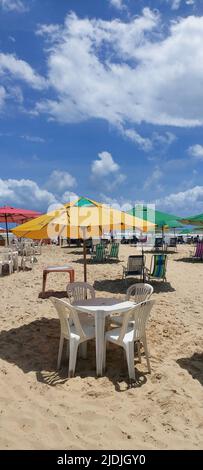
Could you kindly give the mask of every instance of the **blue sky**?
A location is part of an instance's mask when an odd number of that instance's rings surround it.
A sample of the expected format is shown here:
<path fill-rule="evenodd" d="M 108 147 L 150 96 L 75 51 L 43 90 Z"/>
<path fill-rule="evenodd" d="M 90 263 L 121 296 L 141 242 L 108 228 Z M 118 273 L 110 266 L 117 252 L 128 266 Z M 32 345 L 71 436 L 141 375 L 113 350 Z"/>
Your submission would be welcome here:
<path fill-rule="evenodd" d="M 136 202 L 155 203 L 158 209 L 182 215 L 188 215 L 203 212 L 203 65 L 203 2 L 199 0 L 32 0 L 0 0 L 0 205 L 7 204 L 44 211 L 54 203 L 66 202 L 75 195 L 82 195 L 127 209 Z"/>

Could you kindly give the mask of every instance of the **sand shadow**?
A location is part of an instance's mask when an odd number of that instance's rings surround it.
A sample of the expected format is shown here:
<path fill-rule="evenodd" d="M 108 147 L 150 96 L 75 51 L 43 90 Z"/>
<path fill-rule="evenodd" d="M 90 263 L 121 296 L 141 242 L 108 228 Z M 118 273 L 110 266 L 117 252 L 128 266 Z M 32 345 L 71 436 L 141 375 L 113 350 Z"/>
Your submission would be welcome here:
<path fill-rule="evenodd" d="M 47 299 L 51 297 L 51 296 L 59 298 L 67 298 L 67 291 L 61 291 L 47 290 L 49 291 L 45 291 L 45 293 L 40 292 L 38 296 L 38 298 L 43 299 Z"/>
<path fill-rule="evenodd" d="M 203 353 L 194 353 L 193 356 L 185 358 L 178 359 L 177 362 L 181 368 L 186 369 L 193 378 L 199 381 L 202 386 L 203 384 Z"/>
<path fill-rule="evenodd" d="M 173 261 L 179 262 L 194 263 L 192 264 L 199 263 L 203 262 L 203 259 L 193 258 L 188 258 L 190 257 L 186 258 L 185 257 L 177 259 L 176 259 Z"/>
<path fill-rule="evenodd" d="M 95 281 L 93 285 L 94 289 L 98 291 L 110 292 L 114 294 L 125 294 L 127 289 L 132 285 L 138 283 L 142 283 L 143 281 L 142 279 L 134 277 L 129 277 L 126 282 L 122 279 L 107 280 Z M 153 287 L 155 293 L 164 292 L 174 292 L 175 290 L 171 285 L 169 282 L 150 281 L 150 283 Z"/>
<path fill-rule="evenodd" d="M 60 324 L 58 319 L 53 318 L 51 319 L 43 318 L 24 325 L 22 325 L 17 328 L 13 328 L 7 331 L 4 330 L 0 332 L 0 358 L 8 363 L 13 364 L 20 368 L 24 373 L 35 372 L 37 380 L 42 383 L 52 386 L 56 386 L 68 381 L 68 364 L 66 356 L 66 348 L 64 347 L 62 362 L 62 367 L 59 371 L 56 369 L 60 332 Z M 136 380 L 132 383 L 129 382 L 128 377 L 127 367 L 122 358 L 123 356 L 121 348 L 110 345 L 107 354 L 107 367 L 104 375 L 113 383 L 115 390 L 120 392 L 124 391 L 130 387 L 141 387 L 147 380 L 144 374 L 135 369 L 136 375 Z M 89 377 L 93 377 L 97 380 L 96 373 L 95 344 L 93 340 L 88 343 L 88 358 L 84 360 L 79 357 L 77 359 L 76 371 L 75 375 L 82 378 Z"/>
<path fill-rule="evenodd" d="M 172 287 L 170 283 L 168 282 L 155 281 L 151 280 L 149 283 L 153 286 L 154 292 L 154 293 L 169 292 L 175 292 L 176 290 L 176 289 Z"/>
<path fill-rule="evenodd" d="M 108 259 L 104 261 L 92 261 L 91 258 L 87 259 L 86 261 L 88 265 L 93 265 L 91 266 L 98 265 L 103 265 L 105 266 L 107 264 L 118 264 L 122 262 L 122 260 L 116 259 Z M 73 260 L 72 263 L 81 264 L 82 264 L 83 266 L 84 262 L 83 258 L 78 258 L 80 259 Z"/>

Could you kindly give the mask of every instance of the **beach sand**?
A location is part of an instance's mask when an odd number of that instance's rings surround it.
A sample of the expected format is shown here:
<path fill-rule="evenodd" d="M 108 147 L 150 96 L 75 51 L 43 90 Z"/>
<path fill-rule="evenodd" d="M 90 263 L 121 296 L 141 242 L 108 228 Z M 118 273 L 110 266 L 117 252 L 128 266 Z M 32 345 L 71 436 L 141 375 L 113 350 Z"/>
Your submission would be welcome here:
<path fill-rule="evenodd" d="M 138 380 L 134 387 L 129 388 L 127 368 L 121 348 L 110 346 L 107 351 L 107 369 L 105 377 L 97 378 L 95 368 L 95 349 L 93 343 L 89 345 L 87 360 L 78 359 L 75 378 L 67 379 L 67 363 L 64 355 L 63 368 L 57 373 L 56 364 L 59 340 L 59 320 L 49 297 L 51 289 L 65 296 L 67 274 L 61 273 L 49 274 L 47 281 L 47 299 L 40 298 L 42 279 L 42 269 L 46 265 L 71 263 L 75 270 L 76 280 L 83 280 L 82 249 L 45 246 L 32 271 L 21 272 L 0 278 L 1 299 L 0 313 L 0 449 L 170 449 L 203 449 L 203 443 L 203 342 L 202 337 L 203 287 L 203 263 L 187 261 L 190 246 L 178 246 L 178 253 L 169 254 L 167 274 L 167 283 L 154 282 L 155 290 L 153 297 L 156 301 L 147 330 L 148 343 L 151 355 L 152 375 L 148 374 L 144 356 L 141 364 L 135 361 Z M 125 284 L 122 280 L 122 264 L 126 263 L 127 255 L 139 253 L 135 248 L 121 245 L 120 255 L 121 263 L 88 264 L 88 281 L 95 286 L 97 296 L 125 297 Z M 151 255 L 147 253 L 147 266 L 149 267 Z"/>

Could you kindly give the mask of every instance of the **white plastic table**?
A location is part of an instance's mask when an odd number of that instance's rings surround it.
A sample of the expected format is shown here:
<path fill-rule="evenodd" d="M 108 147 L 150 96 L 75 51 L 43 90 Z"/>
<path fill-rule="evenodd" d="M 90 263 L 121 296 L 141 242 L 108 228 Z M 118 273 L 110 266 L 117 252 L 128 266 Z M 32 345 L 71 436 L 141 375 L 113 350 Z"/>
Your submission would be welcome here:
<path fill-rule="evenodd" d="M 131 301 L 124 301 L 118 300 L 114 298 L 96 298 L 92 299 L 89 299 L 73 303 L 74 307 L 79 311 L 91 314 L 95 316 L 95 320 L 96 352 L 96 363 L 97 375 L 100 376 L 102 375 L 104 347 L 105 322 L 105 318 L 113 313 L 122 313 L 134 307 L 135 303 Z"/>

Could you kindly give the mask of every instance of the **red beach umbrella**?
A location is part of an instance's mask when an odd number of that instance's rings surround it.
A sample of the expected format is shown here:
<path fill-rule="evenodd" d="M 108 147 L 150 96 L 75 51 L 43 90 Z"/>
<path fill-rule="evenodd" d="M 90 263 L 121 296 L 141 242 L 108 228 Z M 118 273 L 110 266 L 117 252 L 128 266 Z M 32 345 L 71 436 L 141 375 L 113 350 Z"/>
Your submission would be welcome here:
<path fill-rule="evenodd" d="M 41 215 L 41 213 L 36 211 L 29 210 L 17 208 L 15 208 L 8 206 L 3 206 L 5 207 L 0 207 L 0 222 L 5 223 L 6 227 L 7 239 L 7 243 L 9 243 L 8 232 L 8 223 L 14 223 L 19 224 L 29 220 L 37 217 Z"/>

